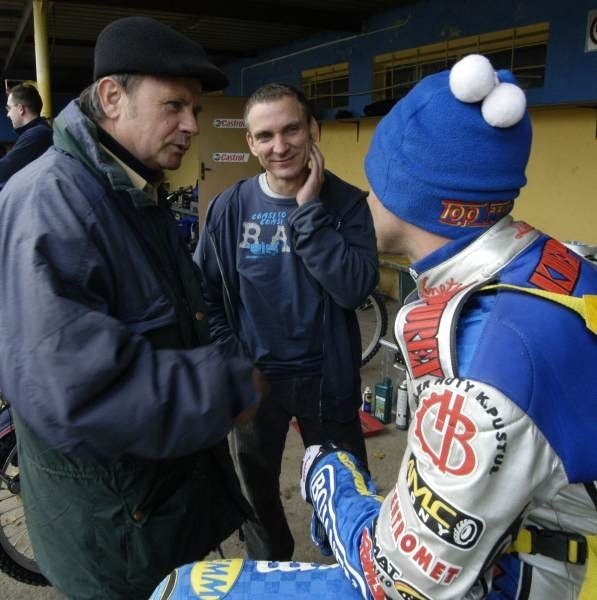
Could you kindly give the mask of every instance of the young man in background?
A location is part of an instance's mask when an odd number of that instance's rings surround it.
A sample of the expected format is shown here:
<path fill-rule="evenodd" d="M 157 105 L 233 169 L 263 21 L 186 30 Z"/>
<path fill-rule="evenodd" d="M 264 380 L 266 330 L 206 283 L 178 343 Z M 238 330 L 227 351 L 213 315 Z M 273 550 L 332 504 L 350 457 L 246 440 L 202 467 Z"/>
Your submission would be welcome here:
<path fill-rule="evenodd" d="M 372 221 L 364 193 L 324 169 L 324 159 L 316 143 L 318 129 L 306 99 L 300 91 L 285 84 L 269 84 L 257 90 L 247 101 L 245 116 L 248 146 L 265 171 L 261 175 L 239 182 L 213 199 L 194 259 L 202 270 L 212 338 L 218 343 L 251 359 L 264 374 L 271 390 L 252 422 L 232 433 L 231 449 L 244 491 L 256 514 L 256 520 L 243 526 L 249 558 L 268 560 L 291 560 L 294 544 L 280 497 L 279 475 L 289 422 L 296 416 L 305 446 L 330 440 L 356 455 L 366 465 L 366 451 L 358 414 L 360 403 L 360 336 L 355 310 L 375 287 L 378 280 L 377 254 Z"/>
<path fill-rule="evenodd" d="M 8 90 L 6 106 L 7 115 L 18 137 L 11 149 L 0 159 L 0 191 L 11 176 L 27 164 L 43 154 L 52 144 L 52 129 L 46 120 L 40 116 L 43 103 L 38 91 L 32 84 L 20 84 Z"/>

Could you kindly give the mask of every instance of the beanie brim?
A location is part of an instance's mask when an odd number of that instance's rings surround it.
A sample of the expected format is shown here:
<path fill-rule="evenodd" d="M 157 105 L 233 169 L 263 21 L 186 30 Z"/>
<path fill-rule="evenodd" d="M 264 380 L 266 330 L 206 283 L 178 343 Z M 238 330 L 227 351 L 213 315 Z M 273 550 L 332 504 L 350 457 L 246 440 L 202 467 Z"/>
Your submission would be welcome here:
<path fill-rule="evenodd" d="M 445 71 L 425 78 L 397 103 L 376 127 L 365 161 L 365 171 L 372 189 L 384 207 L 400 218 L 427 231 L 452 239 L 493 225 L 510 211 L 521 187 L 526 184 L 525 169 L 530 152 L 531 134 L 530 120 L 527 114 L 514 126 L 507 128 L 494 128 L 484 120 L 479 104 L 467 104 L 456 99 L 449 87 L 449 72 Z"/>

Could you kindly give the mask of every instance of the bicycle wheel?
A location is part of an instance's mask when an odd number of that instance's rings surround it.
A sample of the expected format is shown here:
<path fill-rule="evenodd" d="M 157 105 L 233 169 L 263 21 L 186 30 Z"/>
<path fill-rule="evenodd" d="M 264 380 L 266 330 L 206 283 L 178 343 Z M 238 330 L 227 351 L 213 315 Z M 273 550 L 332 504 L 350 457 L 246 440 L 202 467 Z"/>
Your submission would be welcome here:
<path fill-rule="evenodd" d="M 386 334 L 388 318 L 385 302 L 382 296 L 379 292 L 374 291 L 368 296 L 366 300 L 356 311 L 361 335 L 362 351 L 361 367 L 372 359 L 378 351 L 380 347 L 380 339 Z"/>
<path fill-rule="evenodd" d="M 42 575 L 34 558 L 25 520 L 23 504 L 18 493 L 13 493 L 8 487 L 7 482 L 3 479 L 0 483 L 0 569 L 12 578 L 23 583 L 38 586 L 45 586 L 50 585 L 47 579 Z M 14 431 L 0 439 L 0 468 L 4 476 L 14 483 L 18 483 L 18 459 L 16 449 L 16 438 Z"/>

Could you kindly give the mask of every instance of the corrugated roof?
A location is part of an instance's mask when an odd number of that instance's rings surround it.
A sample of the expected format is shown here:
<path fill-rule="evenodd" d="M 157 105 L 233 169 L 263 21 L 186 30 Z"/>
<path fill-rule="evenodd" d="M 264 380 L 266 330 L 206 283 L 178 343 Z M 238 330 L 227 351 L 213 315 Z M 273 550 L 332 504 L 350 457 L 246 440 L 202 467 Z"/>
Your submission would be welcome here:
<path fill-rule="evenodd" d="M 143 0 L 123 5 L 122 0 L 86 1 L 60 0 L 48 3 L 48 27 L 52 88 L 54 92 L 77 93 L 91 81 L 94 44 L 98 34 L 111 20 L 132 15 L 147 15 L 166 23 L 200 43 L 216 63 L 222 66 L 239 59 L 256 57 L 262 52 L 300 40 L 321 32 L 354 33 L 362 31 L 364 21 L 369 17 L 390 7 L 408 3 L 413 0 L 392 1 L 384 0 L 266 0 L 238 2 L 229 0 L 217 0 L 213 2 L 173 3 L 175 9 L 163 0 Z M 0 66 L 3 78 L 12 80 L 35 79 L 35 57 L 31 0 L 2 0 L 0 4 Z"/>

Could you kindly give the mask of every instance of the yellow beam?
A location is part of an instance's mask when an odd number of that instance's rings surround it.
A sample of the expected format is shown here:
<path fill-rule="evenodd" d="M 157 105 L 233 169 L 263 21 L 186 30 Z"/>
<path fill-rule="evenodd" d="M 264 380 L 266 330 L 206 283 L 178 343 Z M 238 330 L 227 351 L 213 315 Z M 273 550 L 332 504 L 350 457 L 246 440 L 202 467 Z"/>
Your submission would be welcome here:
<path fill-rule="evenodd" d="M 52 107 L 50 77 L 50 65 L 48 35 L 48 14 L 49 2 L 46 0 L 33 0 L 34 33 L 35 47 L 36 75 L 38 90 L 43 102 L 43 106 L 42 115 L 48 119 L 52 119 Z"/>

